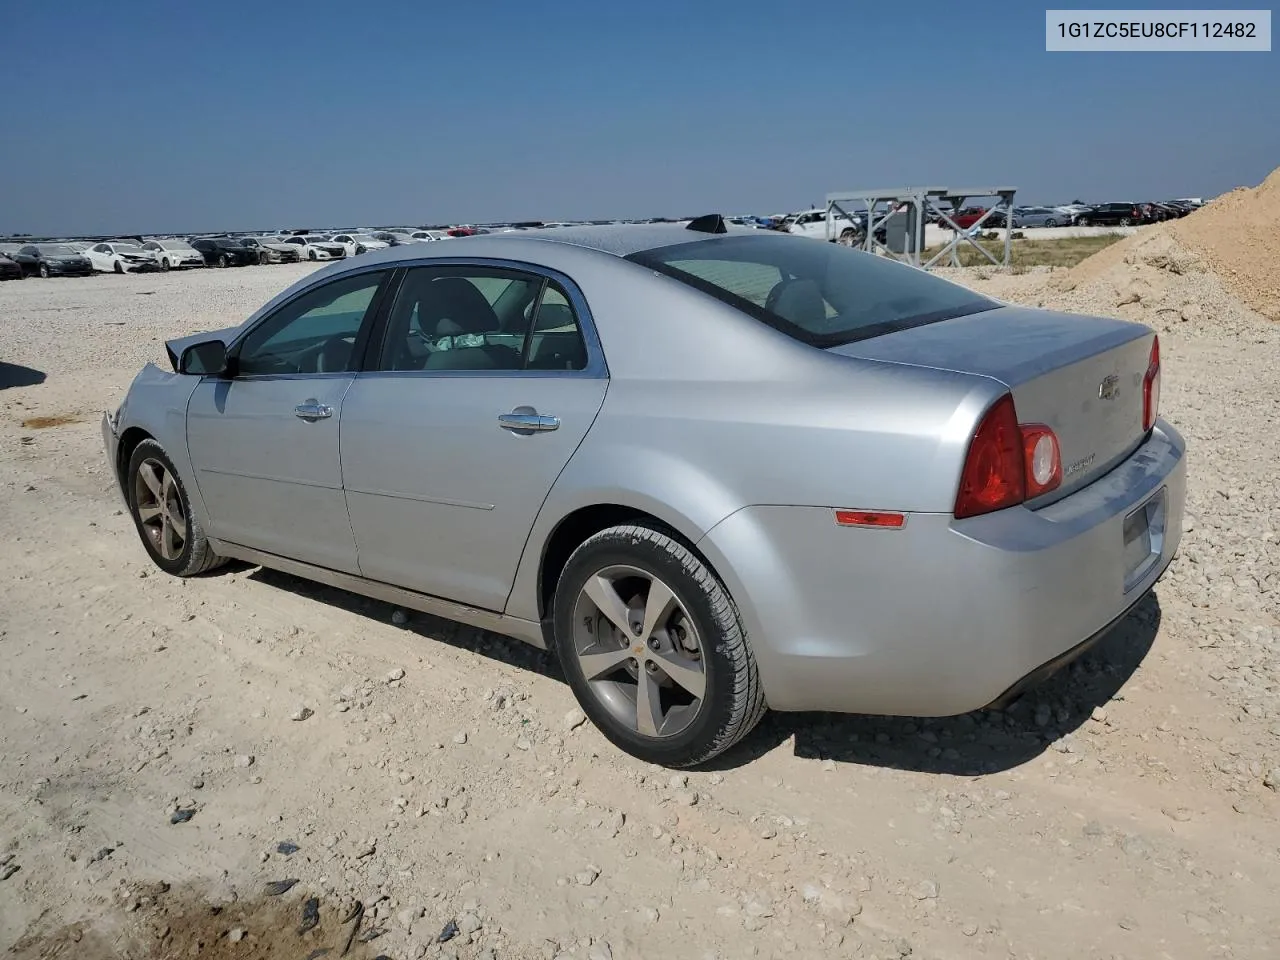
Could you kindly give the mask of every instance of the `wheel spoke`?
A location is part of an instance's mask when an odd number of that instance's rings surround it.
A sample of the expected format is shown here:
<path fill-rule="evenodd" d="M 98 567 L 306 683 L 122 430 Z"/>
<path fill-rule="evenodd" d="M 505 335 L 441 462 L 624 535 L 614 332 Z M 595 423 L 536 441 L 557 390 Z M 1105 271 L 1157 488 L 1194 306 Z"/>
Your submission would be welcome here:
<path fill-rule="evenodd" d="M 145 506 L 141 505 L 138 508 L 139 519 L 144 523 L 150 522 L 161 514 L 161 508 L 157 505 L 149 505 Z"/>
<path fill-rule="evenodd" d="M 641 642 L 647 642 L 658 624 L 663 622 L 676 602 L 673 592 L 660 579 L 651 580 L 644 611 L 644 622 L 640 638 Z"/>
<path fill-rule="evenodd" d="M 590 651 L 578 654 L 578 659 L 585 679 L 590 681 L 599 679 L 618 669 L 632 654 L 628 648 L 604 650 L 597 644 Z"/>
<path fill-rule="evenodd" d="M 173 526 L 168 517 L 164 517 L 162 521 L 161 538 L 160 550 L 165 559 L 172 560 L 176 558 L 179 552 L 179 548 L 176 544 Z"/>
<path fill-rule="evenodd" d="M 173 484 L 172 475 L 167 471 L 163 471 L 161 481 L 161 497 L 163 502 L 167 504 L 170 503 L 173 493 Z"/>
<path fill-rule="evenodd" d="M 660 694 L 656 680 L 642 668 L 637 679 L 636 708 L 636 728 L 639 733 L 649 736 L 658 736 L 663 720 L 661 711 Z"/>
<path fill-rule="evenodd" d="M 185 541 L 186 533 L 186 524 L 185 517 L 177 510 L 176 506 L 170 510 L 169 516 L 169 520 L 178 537 L 181 541 Z"/>
<path fill-rule="evenodd" d="M 611 581 L 597 574 L 588 579 L 582 590 L 597 608 L 623 635 L 629 642 L 632 632 L 629 621 L 628 609 Z"/>
<path fill-rule="evenodd" d="M 157 474 L 155 465 L 150 462 L 146 462 L 140 465 L 138 472 L 144 483 L 158 502 L 162 502 L 162 486 L 160 478 Z"/>
<path fill-rule="evenodd" d="M 706 685 L 705 673 L 699 663 L 670 652 L 662 651 L 651 651 L 649 655 L 663 673 L 698 700 L 704 697 Z"/>

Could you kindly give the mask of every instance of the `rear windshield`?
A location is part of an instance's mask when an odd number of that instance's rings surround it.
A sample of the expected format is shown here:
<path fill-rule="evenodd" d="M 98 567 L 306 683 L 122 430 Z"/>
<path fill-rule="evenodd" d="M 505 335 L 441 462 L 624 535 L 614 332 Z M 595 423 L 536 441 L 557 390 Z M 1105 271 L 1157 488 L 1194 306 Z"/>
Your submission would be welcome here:
<path fill-rule="evenodd" d="M 628 256 L 630 260 L 663 273 L 711 295 L 802 342 L 824 349 L 913 327 L 992 309 L 1000 304 L 963 287 L 894 260 L 814 239 L 765 234 L 723 237 L 652 249 Z"/>

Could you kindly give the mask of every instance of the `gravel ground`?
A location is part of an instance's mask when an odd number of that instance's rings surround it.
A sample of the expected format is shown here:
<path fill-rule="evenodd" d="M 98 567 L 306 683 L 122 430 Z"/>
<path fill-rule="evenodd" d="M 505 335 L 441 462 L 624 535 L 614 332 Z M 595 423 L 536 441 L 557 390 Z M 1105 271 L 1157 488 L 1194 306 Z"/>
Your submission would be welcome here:
<path fill-rule="evenodd" d="M 182 582 L 153 571 L 112 488 L 96 424 L 143 362 L 161 357 L 163 338 L 237 322 L 310 266 L 0 284 L 0 381 L 0 416 L 0 944 L 21 957 L 301 957 L 408 958 L 969 958 L 1275 958 L 1280 952 L 1276 905 L 1280 884 L 1280 523 L 1278 330 L 1231 299 L 1212 274 L 1161 265 L 1174 248 L 1142 249 L 1098 274 L 958 272 L 958 279 L 1009 300 L 1146 319 L 1162 330 L 1163 410 L 1190 440 L 1190 515 L 1181 553 L 1149 599 L 1097 650 L 1006 711 L 939 720 L 774 715 L 714 769 L 675 776 L 617 753 L 588 725 L 547 657 L 514 642 L 245 566 Z"/>

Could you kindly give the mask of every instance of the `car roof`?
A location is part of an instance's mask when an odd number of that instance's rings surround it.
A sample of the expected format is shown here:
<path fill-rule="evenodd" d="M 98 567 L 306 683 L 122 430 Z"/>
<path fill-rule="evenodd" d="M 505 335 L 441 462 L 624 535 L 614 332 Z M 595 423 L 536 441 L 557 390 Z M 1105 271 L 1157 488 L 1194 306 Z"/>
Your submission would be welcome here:
<path fill-rule="evenodd" d="M 730 235 L 759 235 L 759 230 L 726 223 L 726 233 L 711 233 L 690 229 L 680 224 L 623 224 L 571 226 L 548 229 L 528 229 L 504 233 L 494 233 L 451 239 L 447 247 L 425 253 L 421 246 L 393 247 L 378 253 L 382 262 L 399 259 L 417 259 L 427 256 L 465 256 L 464 250 L 476 249 L 482 244 L 486 252 L 477 255 L 492 256 L 505 244 L 524 244 L 531 240 L 576 246 L 622 257 L 647 250 Z"/>

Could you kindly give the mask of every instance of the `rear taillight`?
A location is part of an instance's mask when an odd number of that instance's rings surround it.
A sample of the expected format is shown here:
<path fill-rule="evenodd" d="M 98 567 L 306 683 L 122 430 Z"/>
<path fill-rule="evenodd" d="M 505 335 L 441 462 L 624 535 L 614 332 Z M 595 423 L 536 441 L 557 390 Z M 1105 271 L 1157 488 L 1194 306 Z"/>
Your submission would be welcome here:
<path fill-rule="evenodd" d="M 1158 414 L 1160 394 L 1161 368 L 1158 335 L 1153 338 L 1149 359 L 1149 364 L 1143 380 L 1143 430 L 1149 430 L 1153 428 Z"/>
<path fill-rule="evenodd" d="M 1012 395 L 1006 393 L 989 409 L 972 438 L 962 475 L 954 512 L 957 518 L 974 516 L 1021 503 L 1025 498 L 1024 456 Z"/>
<path fill-rule="evenodd" d="M 1026 498 L 1032 499 L 1056 488 L 1062 482 L 1063 468 L 1058 440 L 1052 429 L 1042 424 L 1025 424 L 1020 426 L 1024 450 Z"/>
<path fill-rule="evenodd" d="M 1012 395 L 1006 393 L 987 411 L 972 438 L 962 473 L 954 511 L 956 519 L 972 517 L 1017 505 L 1054 489 L 1061 483 L 1063 472 L 1059 443 L 1052 429 L 1042 424 L 1019 424 Z"/>

